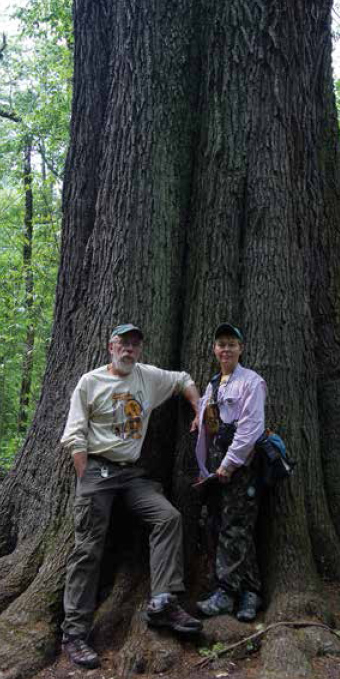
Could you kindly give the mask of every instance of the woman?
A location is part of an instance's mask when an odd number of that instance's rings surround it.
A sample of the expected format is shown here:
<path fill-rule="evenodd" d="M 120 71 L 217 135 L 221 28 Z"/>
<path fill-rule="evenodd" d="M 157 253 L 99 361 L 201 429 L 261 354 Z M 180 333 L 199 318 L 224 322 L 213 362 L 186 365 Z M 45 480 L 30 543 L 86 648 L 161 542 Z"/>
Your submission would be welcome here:
<path fill-rule="evenodd" d="M 248 622 L 254 619 L 260 604 L 259 594 L 261 587 L 254 541 L 254 530 L 259 506 L 258 467 L 254 446 L 264 430 L 264 411 L 266 388 L 264 380 L 254 371 L 242 367 L 239 363 L 244 344 L 242 333 L 238 328 L 227 323 L 221 323 L 214 334 L 214 352 L 221 370 L 210 382 L 200 403 L 199 430 L 196 453 L 201 475 L 207 477 L 214 472 L 219 483 L 209 484 L 209 496 L 214 498 L 213 507 L 214 517 L 219 523 L 215 566 L 216 588 L 207 600 L 197 602 L 198 609 L 204 614 L 210 616 L 235 612 L 239 620 Z"/>

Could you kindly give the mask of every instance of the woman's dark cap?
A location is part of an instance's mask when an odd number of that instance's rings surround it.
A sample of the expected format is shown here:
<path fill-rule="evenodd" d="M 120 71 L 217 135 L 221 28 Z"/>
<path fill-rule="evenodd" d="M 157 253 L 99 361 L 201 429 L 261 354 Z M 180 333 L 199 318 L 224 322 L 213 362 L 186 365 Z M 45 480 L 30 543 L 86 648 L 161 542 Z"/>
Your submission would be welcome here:
<path fill-rule="evenodd" d="M 217 328 L 215 331 L 214 336 L 214 340 L 216 341 L 220 335 L 229 335 L 234 337 L 240 341 L 242 344 L 244 341 L 243 336 L 241 332 L 237 327 L 232 325 L 228 323 L 221 323 Z"/>

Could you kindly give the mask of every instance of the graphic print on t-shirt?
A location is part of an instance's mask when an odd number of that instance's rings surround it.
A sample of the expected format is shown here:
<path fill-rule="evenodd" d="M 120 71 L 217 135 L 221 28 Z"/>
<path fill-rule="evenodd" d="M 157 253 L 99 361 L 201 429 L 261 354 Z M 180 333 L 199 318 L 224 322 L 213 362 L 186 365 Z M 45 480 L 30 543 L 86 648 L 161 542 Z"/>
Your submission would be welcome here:
<path fill-rule="evenodd" d="M 140 439 L 142 436 L 142 418 L 145 413 L 140 400 L 129 392 L 125 392 L 121 393 L 112 393 L 113 413 L 113 431 L 116 436 L 122 440 L 131 439 Z"/>

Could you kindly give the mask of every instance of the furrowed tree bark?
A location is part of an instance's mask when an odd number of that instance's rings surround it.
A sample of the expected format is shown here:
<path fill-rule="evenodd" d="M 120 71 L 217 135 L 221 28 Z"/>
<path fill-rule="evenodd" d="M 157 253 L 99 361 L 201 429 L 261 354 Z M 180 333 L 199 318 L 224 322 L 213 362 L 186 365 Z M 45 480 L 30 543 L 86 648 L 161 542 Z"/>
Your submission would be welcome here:
<path fill-rule="evenodd" d="M 15 672 L 32 672 L 43 663 L 44 654 L 33 646 L 29 620 L 34 627 L 37 619 L 34 574 L 46 563 L 52 571 L 58 567 L 53 595 L 44 597 L 38 612 L 48 650 L 53 650 L 54 626 L 60 621 L 63 578 L 59 578 L 59 560 L 45 547 L 54 545 L 59 556 L 60 533 L 70 521 L 72 498 L 69 460 L 62 454 L 58 445 L 72 389 L 83 371 L 107 359 L 106 346 L 111 326 L 128 317 L 142 323 L 148 342 L 147 355 L 164 367 L 177 363 L 181 291 L 181 273 L 186 215 L 186 199 L 191 173 L 191 143 L 190 118 L 194 90 L 187 64 L 192 54 L 192 36 L 195 26 L 188 3 L 153 3 L 149 6 L 126 3 L 81 2 L 75 13 L 75 64 L 73 112 L 70 149 L 65 172 L 63 244 L 57 292 L 55 325 L 42 396 L 30 435 L 13 471 L 4 483 L 1 552 L 11 554 L 11 568 L 4 556 L 3 605 L 10 604 L 3 615 L 0 629 L 9 641 L 11 630 L 20 628 L 27 651 L 19 656 L 9 642 L 0 651 L 0 667 Z M 158 450 L 152 450 L 149 462 L 163 477 L 171 467 L 172 442 L 164 430 L 161 437 L 156 433 L 150 438 L 162 445 L 169 459 L 160 465 Z M 33 564 L 30 550 L 22 551 L 20 547 L 33 533 L 37 542 Z M 31 581 L 23 583 L 16 575 L 19 564 L 25 565 Z M 157 327 L 165 322 L 161 343 Z M 20 621 L 24 609 L 27 624 Z M 162 421 L 169 422 L 170 409 Z M 72 546 L 71 535 L 66 546 Z"/>
<path fill-rule="evenodd" d="M 269 605 L 268 620 L 288 620 L 308 614 L 330 620 L 318 579 L 317 571 L 339 578 L 339 544 L 323 487 L 317 397 L 318 357 L 327 357 L 315 338 L 318 321 L 312 296 L 315 291 L 315 260 L 320 259 L 318 232 L 322 234 L 330 230 L 325 212 L 323 193 L 327 189 L 329 205 L 335 204 L 339 198 L 331 188 L 335 177 L 333 164 L 326 189 L 319 149 L 325 153 L 325 133 L 333 156 L 336 145 L 330 69 L 330 3 L 315 3 L 312 9 L 297 1 L 293 7 L 288 3 L 229 3 L 228 8 L 218 2 L 210 4 L 210 19 L 205 22 L 207 29 L 206 61 L 203 65 L 200 117 L 208 119 L 201 138 L 193 205 L 195 227 L 190 234 L 192 253 L 188 258 L 192 265 L 188 272 L 187 339 L 183 344 L 183 359 L 197 376 L 197 357 L 204 346 L 203 379 L 206 383 L 207 354 L 212 349 L 205 346 L 220 318 L 234 319 L 246 331 L 246 362 L 265 377 L 269 387 L 268 422 L 282 433 L 298 466 L 292 482 L 269 499 L 271 520 L 267 523 L 261 552 Z M 274 636 L 269 645 L 264 643 L 265 673 L 287 671 L 280 635 Z M 317 295 L 326 297 L 333 319 L 337 303 L 335 291 L 331 299 L 327 285 L 330 274 L 324 263 L 324 279 L 318 281 Z M 290 653 L 290 673 L 298 677 L 301 655 L 298 651 Z M 321 109 L 325 88 L 328 93 L 328 121 Z M 339 347 L 334 341 L 326 354 L 338 357 Z M 329 117 L 332 121 L 333 137 L 329 132 Z M 336 427 L 334 419 L 330 417 L 332 432 Z"/>
<path fill-rule="evenodd" d="M 83 372 L 108 360 L 105 348 L 112 326 L 130 320 L 143 326 L 146 338 L 144 360 L 162 366 L 189 370 L 203 389 L 213 373 L 212 340 L 214 328 L 223 319 L 241 325 L 246 336 L 246 363 L 265 377 L 269 392 L 267 422 L 282 434 L 297 465 L 293 479 L 266 497 L 259 538 L 268 621 L 309 619 L 332 622 L 332 612 L 324 597 L 320 575 L 339 579 L 339 472 L 338 446 L 339 292 L 339 231 L 338 142 L 330 62 L 330 0 L 295 1 L 209 0 L 97 1 L 81 0 L 75 4 L 75 75 L 70 147 L 65 173 L 63 238 L 52 343 L 40 403 L 27 441 L 3 484 L 0 515 L 1 633 L 6 641 L 0 651 L 0 667 L 13 677 L 34 672 L 56 651 L 66 556 L 72 545 L 73 480 L 70 462 L 58 446 L 74 384 Z M 141 626 L 139 613 L 147 596 L 147 549 L 132 539 L 126 544 L 114 511 L 94 632 L 97 644 L 112 643 L 112 628 L 120 626 L 119 670 L 124 675 L 137 668 L 155 671 L 159 638 Z M 194 595 L 202 578 L 193 565 L 197 557 L 199 502 L 189 488 L 196 472 L 186 410 L 178 420 L 174 401 L 156 413 L 144 451 L 145 463 L 183 510 L 189 594 Z M 263 642 L 263 677 L 298 677 L 311 671 L 304 643 L 292 630 L 273 633 Z M 169 640 L 169 664 L 178 658 L 180 647 Z M 114 584 L 105 566 L 113 562 Z"/>

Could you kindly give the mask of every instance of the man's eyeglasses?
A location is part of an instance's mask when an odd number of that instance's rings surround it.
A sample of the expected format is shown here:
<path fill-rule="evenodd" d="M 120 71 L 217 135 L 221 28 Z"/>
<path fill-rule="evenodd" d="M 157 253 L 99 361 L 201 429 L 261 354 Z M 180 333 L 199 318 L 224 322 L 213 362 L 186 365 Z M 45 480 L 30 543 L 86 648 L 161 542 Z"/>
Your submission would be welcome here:
<path fill-rule="evenodd" d="M 140 348 L 142 344 L 142 341 L 138 339 L 118 338 L 120 339 L 115 339 L 114 338 L 113 343 L 118 345 L 121 346 L 126 347 L 130 346 L 135 349 L 136 348 Z"/>

